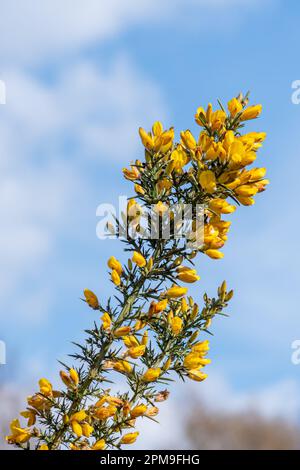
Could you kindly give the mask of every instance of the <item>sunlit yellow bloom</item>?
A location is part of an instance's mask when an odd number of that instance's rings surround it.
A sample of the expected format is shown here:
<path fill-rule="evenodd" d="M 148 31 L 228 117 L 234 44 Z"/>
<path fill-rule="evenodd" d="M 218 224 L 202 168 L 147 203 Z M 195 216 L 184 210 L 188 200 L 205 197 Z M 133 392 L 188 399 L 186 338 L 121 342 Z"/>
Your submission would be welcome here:
<path fill-rule="evenodd" d="M 255 204 L 255 199 L 251 197 L 243 196 L 238 196 L 237 198 L 240 203 L 245 206 L 250 206 L 254 204 Z"/>
<path fill-rule="evenodd" d="M 201 382 L 205 380 L 208 376 L 208 375 L 204 373 L 199 370 L 190 370 L 188 374 L 189 378 L 193 379 L 192 380 Z"/>
<path fill-rule="evenodd" d="M 145 147 L 149 150 L 153 149 L 153 145 L 154 145 L 153 139 L 149 133 L 147 133 L 144 129 L 140 127 L 139 130 L 139 134 L 142 142 Z"/>
<path fill-rule="evenodd" d="M 136 337 L 132 335 L 128 336 L 124 336 L 126 337 L 122 338 L 124 343 L 126 347 L 131 348 L 129 347 L 139 346 L 139 343 Z"/>
<path fill-rule="evenodd" d="M 104 450 L 106 445 L 105 440 L 103 439 L 99 439 L 101 440 L 96 441 L 94 445 L 93 445 L 91 449 L 95 451 L 100 450 Z"/>
<path fill-rule="evenodd" d="M 182 266 L 181 266 L 177 268 L 178 275 L 177 276 L 178 279 L 184 282 L 191 283 L 195 282 L 199 280 L 200 280 L 200 276 L 198 275 L 196 270 L 188 267 Z"/>
<path fill-rule="evenodd" d="M 140 177 L 140 173 L 137 167 L 133 165 L 131 165 L 131 169 L 123 168 L 123 171 L 122 169 L 125 178 L 129 180 L 133 181 L 139 178 Z"/>
<path fill-rule="evenodd" d="M 135 346 L 130 348 L 127 352 L 127 353 L 131 358 L 136 359 L 140 357 L 145 353 L 145 350 L 146 346 L 144 345 L 138 345 L 140 346 Z"/>
<path fill-rule="evenodd" d="M 84 294 L 86 301 L 90 307 L 94 309 L 98 309 L 99 307 L 99 302 L 97 297 L 93 292 L 88 289 L 84 289 Z"/>
<path fill-rule="evenodd" d="M 40 393 L 48 397 L 52 396 L 52 386 L 50 382 L 47 379 L 43 378 L 39 380 Z"/>
<path fill-rule="evenodd" d="M 241 115 L 240 120 L 243 121 L 247 120 L 254 119 L 259 116 L 262 110 L 262 105 L 259 104 L 259 105 L 250 106 L 243 111 Z"/>
<path fill-rule="evenodd" d="M 254 185 L 249 184 L 245 185 L 242 185 L 238 187 L 235 189 L 235 193 L 240 196 L 245 196 L 250 197 L 254 195 L 258 192 L 258 188 Z"/>
<path fill-rule="evenodd" d="M 36 420 L 36 416 L 37 412 L 33 410 L 29 409 L 31 410 L 25 410 L 19 414 L 28 420 L 27 425 L 29 427 L 35 424 Z"/>
<path fill-rule="evenodd" d="M 31 433 L 29 429 L 23 428 L 20 425 L 20 423 L 18 419 L 16 419 L 12 421 L 10 425 L 11 435 L 7 436 L 6 439 L 9 443 L 13 444 L 14 443 L 21 444 L 27 442 L 31 437 Z"/>
<path fill-rule="evenodd" d="M 107 264 L 110 269 L 117 271 L 120 277 L 121 276 L 123 269 L 121 263 L 113 256 L 111 256 L 108 261 Z"/>
<path fill-rule="evenodd" d="M 224 257 L 224 253 L 220 252 L 219 250 L 213 249 L 209 249 L 205 251 L 205 254 L 209 256 L 210 258 L 215 259 L 222 259 Z"/>
<path fill-rule="evenodd" d="M 209 202 L 209 208 L 215 212 L 219 214 L 228 214 L 233 212 L 237 209 L 236 208 L 235 206 L 230 204 L 224 199 L 220 198 L 215 198 L 217 199 L 214 199 Z"/>
<path fill-rule="evenodd" d="M 117 337 L 125 336 L 129 334 L 131 331 L 131 327 L 129 326 L 124 326 L 119 328 L 114 331 L 114 335 Z"/>
<path fill-rule="evenodd" d="M 75 386 L 77 386 L 79 382 L 79 377 L 77 371 L 75 369 L 71 368 L 69 371 L 70 377 L 73 382 Z"/>
<path fill-rule="evenodd" d="M 196 352 L 202 355 L 202 356 L 206 354 L 209 350 L 209 340 L 205 340 L 203 341 L 198 343 L 193 346 L 192 349 L 193 352 Z"/>
<path fill-rule="evenodd" d="M 148 342 L 148 331 L 146 330 L 143 334 L 141 341 L 141 344 L 146 346 Z"/>
<path fill-rule="evenodd" d="M 228 109 L 232 117 L 233 117 L 242 110 L 242 105 L 240 101 L 236 98 L 232 98 L 228 103 Z"/>
<path fill-rule="evenodd" d="M 206 171 L 201 171 L 199 175 L 199 182 L 201 186 L 205 191 L 209 193 L 213 193 L 216 189 L 217 188 L 215 174 L 210 170 L 204 170 Z"/>
<path fill-rule="evenodd" d="M 142 379 L 143 381 L 148 382 L 152 382 L 156 380 L 160 376 L 162 371 L 161 370 L 160 368 L 150 368 L 143 374 Z"/>
<path fill-rule="evenodd" d="M 68 388 L 74 387 L 73 386 L 73 382 L 68 373 L 64 371 L 60 371 L 60 375 L 61 379 Z"/>
<path fill-rule="evenodd" d="M 84 420 L 85 418 L 86 420 L 87 415 L 85 411 L 86 410 L 81 410 L 75 413 L 70 417 L 70 421 L 77 421 L 79 422 Z"/>
<path fill-rule="evenodd" d="M 154 136 L 158 136 L 162 134 L 163 132 L 163 126 L 161 122 L 160 121 L 156 121 L 156 123 L 155 121 L 152 127 L 152 131 Z"/>
<path fill-rule="evenodd" d="M 183 321 L 180 317 L 176 316 L 171 320 L 171 329 L 174 335 L 178 335 L 182 329 Z"/>
<path fill-rule="evenodd" d="M 89 437 L 90 437 L 94 429 L 90 424 L 86 423 L 82 423 L 81 426 L 83 435 L 88 438 Z"/>
<path fill-rule="evenodd" d="M 226 113 L 222 110 L 217 110 L 211 114 L 211 126 L 212 130 L 219 130 L 223 127 L 226 117 Z"/>
<path fill-rule="evenodd" d="M 185 368 L 189 370 L 194 369 L 195 369 L 206 366 L 207 365 L 211 363 L 210 359 L 204 358 L 202 356 L 200 352 L 190 352 L 185 358 L 183 363 Z"/>
<path fill-rule="evenodd" d="M 130 415 L 132 418 L 136 418 L 140 416 L 144 415 L 147 410 L 147 406 L 145 404 L 141 404 L 136 406 L 130 411 Z"/>
<path fill-rule="evenodd" d="M 185 150 L 179 145 L 172 153 L 171 156 L 171 160 L 173 163 L 173 169 L 177 171 L 180 171 L 188 162 L 188 156 Z"/>
<path fill-rule="evenodd" d="M 170 288 L 163 294 L 168 298 L 178 298 L 183 296 L 187 293 L 188 289 L 189 288 L 177 286 L 174 286 Z"/>
<path fill-rule="evenodd" d="M 169 209 L 169 207 L 161 201 L 159 201 L 154 207 L 154 211 L 160 215 L 161 215 L 168 211 Z"/>
<path fill-rule="evenodd" d="M 191 150 L 193 150 L 195 149 L 197 144 L 195 139 L 190 130 L 185 130 L 187 131 L 182 131 L 180 134 L 183 144 L 185 147 Z"/>
<path fill-rule="evenodd" d="M 145 194 L 145 190 L 143 189 L 141 185 L 137 184 L 135 184 L 134 187 L 134 189 L 137 194 L 141 194 L 141 195 Z"/>
<path fill-rule="evenodd" d="M 49 449 L 48 445 L 46 444 L 42 444 L 42 446 L 41 444 L 37 450 L 42 451 L 48 451 Z"/>
<path fill-rule="evenodd" d="M 164 299 L 160 301 L 156 303 L 155 302 L 154 309 L 155 313 L 159 313 L 165 310 L 168 304 L 168 299 Z"/>
<path fill-rule="evenodd" d="M 119 275 L 117 271 L 116 270 L 112 270 L 111 275 L 111 279 L 113 283 L 117 286 L 119 286 L 121 284 L 121 280 Z"/>
<path fill-rule="evenodd" d="M 146 260 L 142 254 L 136 251 L 135 250 L 132 259 L 132 261 L 140 267 L 142 267 L 146 266 Z"/>
<path fill-rule="evenodd" d="M 114 405 L 111 405 L 107 406 L 102 406 L 95 409 L 94 415 L 97 419 L 104 420 L 114 416 L 115 415 L 117 411 L 117 407 L 113 406 Z"/>
<path fill-rule="evenodd" d="M 102 322 L 102 326 L 104 330 L 108 330 L 110 328 L 112 321 L 110 316 L 106 311 L 102 316 L 101 318 Z"/>
<path fill-rule="evenodd" d="M 132 367 L 129 362 L 122 360 L 124 361 L 119 361 L 113 364 L 113 369 L 119 372 L 126 373 L 131 373 L 132 369 Z"/>
<path fill-rule="evenodd" d="M 187 303 L 186 298 L 182 298 L 181 301 L 181 309 L 183 313 L 187 313 L 188 309 L 188 307 Z"/>
<path fill-rule="evenodd" d="M 72 421 L 71 422 L 71 426 L 73 431 L 76 435 L 76 436 L 80 438 L 82 435 L 83 434 L 82 427 L 78 421 L 74 420 Z"/>
<path fill-rule="evenodd" d="M 136 440 L 139 434 L 139 432 L 135 432 L 133 433 L 129 433 L 124 435 L 121 440 L 120 443 L 123 444 L 133 444 Z"/>

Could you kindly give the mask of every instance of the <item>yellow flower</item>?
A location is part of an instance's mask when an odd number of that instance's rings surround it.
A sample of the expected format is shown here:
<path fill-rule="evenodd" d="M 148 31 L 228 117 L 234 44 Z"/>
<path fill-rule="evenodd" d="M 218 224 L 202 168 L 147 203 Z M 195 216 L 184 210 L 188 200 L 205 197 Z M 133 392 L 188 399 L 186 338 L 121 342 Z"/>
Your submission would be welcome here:
<path fill-rule="evenodd" d="M 79 377 L 77 371 L 75 369 L 71 368 L 69 371 L 70 377 L 73 382 L 75 386 L 77 386 L 79 382 Z"/>
<path fill-rule="evenodd" d="M 84 436 L 88 438 L 89 437 L 90 437 L 94 429 L 91 425 L 87 423 L 83 423 L 82 425 L 81 423 L 82 432 Z"/>
<path fill-rule="evenodd" d="M 121 276 L 123 269 L 121 263 L 113 256 L 111 256 L 108 261 L 107 264 L 110 269 L 114 270 Z"/>
<path fill-rule="evenodd" d="M 130 336 L 126 336 L 123 338 L 122 338 L 124 343 L 126 347 L 130 348 L 135 346 L 139 346 L 140 344 L 136 338 L 135 336 L 131 335 Z"/>
<path fill-rule="evenodd" d="M 232 117 L 233 117 L 242 110 L 242 105 L 240 101 L 236 98 L 232 98 L 228 103 L 228 109 Z"/>
<path fill-rule="evenodd" d="M 235 193 L 240 196 L 243 196 L 250 197 L 254 195 L 258 192 L 258 188 L 254 185 L 247 184 L 239 186 L 235 189 Z"/>
<path fill-rule="evenodd" d="M 209 340 L 205 340 L 203 341 L 198 343 L 193 346 L 192 349 L 193 352 L 196 352 L 202 355 L 202 356 L 206 354 L 209 350 Z"/>
<path fill-rule="evenodd" d="M 95 309 L 95 310 L 99 308 L 99 302 L 97 297 L 93 292 L 88 289 L 84 289 L 84 294 L 86 301 L 91 308 Z"/>
<path fill-rule="evenodd" d="M 125 336 L 129 334 L 131 331 L 131 327 L 129 326 L 124 326 L 119 328 L 114 331 L 114 335 L 117 337 Z"/>
<path fill-rule="evenodd" d="M 29 409 L 31 410 L 26 410 L 20 413 L 20 415 L 27 419 L 28 419 L 27 426 L 29 427 L 35 424 L 36 420 L 36 414 L 37 414 L 35 410 L 33 410 Z"/>
<path fill-rule="evenodd" d="M 75 420 L 71 421 L 71 426 L 74 433 L 79 438 L 81 437 L 83 433 L 82 428 L 79 422 Z"/>
<path fill-rule="evenodd" d="M 147 406 L 145 404 L 141 404 L 136 406 L 130 411 L 130 415 L 132 418 L 136 418 L 141 416 L 144 415 L 147 410 Z"/>
<path fill-rule="evenodd" d="M 129 362 L 128 362 L 124 360 L 123 361 L 119 361 L 113 364 L 113 369 L 119 372 L 124 373 L 131 373 L 132 369 L 132 367 Z"/>
<path fill-rule="evenodd" d="M 73 385 L 73 383 L 69 375 L 70 374 L 68 374 L 64 371 L 60 371 L 60 375 L 61 379 L 68 388 L 71 388 Z"/>
<path fill-rule="evenodd" d="M 47 379 L 43 378 L 41 380 L 40 378 L 39 385 L 40 389 L 40 393 L 48 397 L 51 397 L 52 395 L 52 386 L 50 382 Z"/>
<path fill-rule="evenodd" d="M 188 354 L 185 358 L 183 364 L 186 369 L 190 370 L 199 368 L 204 366 L 210 364 L 210 359 L 204 358 L 201 355 L 201 353 L 195 351 Z"/>
<path fill-rule="evenodd" d="M 198 370 L 190 370 L 188 374 L 189 378 L 190 378 L 195 381 L 199 381 L 201 382 L 205 380 L 208 376 L 208 375 Z"/>
<path fill-rule="evenodd" d="M 260 104 L 258 105 L 250 106 L 243 111 L 241 115 L 240 120 L 243 121 L 247 120 L 254 119 L 260 115 L 262 110 L 262 105 Z"/>
<path fill-rule="evenodd" d="M 211 126 L 212 130 L 219 130 L 223 127 L 226 117 L 226 113 L 222 110 L 217 110 L 211 114 Z"/>
<path fill-rule="evenodd" d="M 105 440 L 103 439 L 99 439 L 101 440 L 96 441 L 94 445 L 93 445 L 91 449 L 96 451 L 99 450 L 104 450 L 106 445 Z"/>
<path fill-rule="evenodd" d="M 77 372 L 74 370 L 76 369 L 70 369 L 69 374 L 68 373 L 64 371 L 60 371 L 60 375 L 61 379 L 68 388 L 73 388 L 77 386 L 79 382 L 79 378 Z"/>
<path fill-rule="evenodd" d="M 224 257 L 224 253 L 220 252 L 219 250 L 213 249 L 209 249 L 205 251 L 205 254 L 209 256 L 210 258 L 215 259 L 222 259 Z"/>
<path fill-rule="evenodd" d="M 194 150 L 195 149 L 197 144 L 195 139 L 190 130 L 185 130 L 187 131 L 182 131 L 180 134 L 184 146 L 190 150 Z"/>
<path fill-rule="evenodd" d="M 121 440 L 120 443 L 123 444 L 133 444 L 136 440 L 139 434 L 139 432 L 135 432 L 133 433 L 129 433 L 124 435 Z"/>
<path fill-rule="evenodd" d="M 235 206 L 230 204 L 224 199 L 220 198 L 218 198 L 211 200 L 209 203 L 209 209 L 210 209 L 218 214 L 228 214 L 233 212 L 237 209 L 236 208 Z"/>
<path fill-rule="evenodd" d="M 187 303 L 186 298 L 182 298 L 181 301 L 181 309 L 183 313 L 187 313 L 188 309 L 188 307 Z"/>
<path fill-rule="evenodd" d="M 178 335 L 182 329 L 182 326 L 183 322 L 181 318 L 177 316 L 176 316 L 171 319 L 171 329 L 174 335 Z"/>
<path fill-rule="evenodd" d="M 37 450 L 40 451 L 48 451 L 49 449 L 48 445 L 46 444 L 42 444 L 42 446 L 41 444 Z"/>
<path fill-rule="evenodd" d="M 131 165 L 131 169 L 123 168 L 123 172 L 124 176 L 127 180 L 134 181 L 140 177 L 140 173 L 137 167 L 133 165 Z"/>
<path fill-rule="evenodd" d="M 27 442 L 31 437 L 31 433 L 29 429 L 23 428 L 20 425 L 20 423 L 18 419 L 16 419 L 12 421 L 10 425 L 11 435 L 7 436 L 6 440 L 11 444 L 15 443 L 20 444 Z"/>
<path fill-rule="evenodd" d="M 163 132 L 163 126 L 161 122 L 160 121 L 156 121 L 156 123 L 155 121 L 152 127 L 152 131 L 154 136 L 158 136 L 162 134 Z"/>
<path fill-rule="evenodd" d="M 143 144 L 148 150 L 152 150 L 154 144 L 153 139 L 150 134 L 146 132 L 143 128 L 140 127 L 139 129 L 139 133 L 141 140 Z"/>
<path fill-rule="evenodd" d="M 173 169 L 177 171 L 180 171 L 188 162 L 188 156 L 184 150 L 181 146 L 179 146 L 172 152 L 171 157 L 171 162 L 173 162 Z"/>
<path fill-rule="evenodd" d="M 108 330 L 110 328 L 112 321 L 110 316 L 106 311 L 102 316 L 101 318 L 102 322 L 102 326 L 104 330 Z"/>
<path fill-rule="evenodd" d="M 145 194 L 145 190 L 143 189 L 141 185 L 137 184 L 135 184 L 134 187 L 134 189 L 137 194 L 141 194 L 141 195 Z"/>
<path fill-rule="evenodd" d="M 206 171 L 201 171 L 199 175 L 199 182 L 201 186 L 205 191 L 209 193 L 213 193 L 216 189 L 217 188 L 215 174 L 210 170 L 204 170 Z"/>
<path fill-rule="evenodd" d="M 188 288 L 178 286 L 174 286 L 170 288 L 163 294 L 168 298 L 178 298 L 183 296 L 187 293 L 188 289 Z"/>
<path fill-rule="evenodd" d="M 169 207 L 161 201 L 159 201 L 154 207 L 154 211 L 160 215 L 161 215 L 168 211 L 169 209 Z"/>
<path fill-rule="evenodd" d="M 112 270 L 111 275 L 111 279 L 113 283 L 117 286 L 119 286 L 121 284 L 121 280 L 119 275 L 117 271 L 116 270 Z"/>
<path fill-rule="evenodd" d="M 200 276 L 198 275 L 196 270 L 183 266 L 181 266 L 177 268 L 177 272 L 178 272 L 177 278 L 182 281 L 188 283 L 192 283 L 197 281 L 200 280 Z"/>
<path fill-rule="evenodd" d="M 168 299 L 164 299 L 162 300 L 157 303 L 155 303 L 154 308 L 155 313 L 159 313 L 165 310 L 168 304 Z"/>
<path fill-rule="evenodd" d="M 132 256 L 132 261 L 140 267 L 142 267 L 146 266 L 146 260 L 141 253 L 134 251 L 133 258 Z"/>
<path fill-rule="evenodd" d="M 74 421 L 73 420 L 80 422 L 86 419 L 87 415 L 85 411 L 86 410 L 81 410 L 75 413 L 70 417 L 70 421 Z"/>
<path fill-rule="evenodd" d="M 142 379 L 143 381 L 148 382 L 152 382 L 156 380 L 160 376 L 162 371 L 161 370 L 160 368 L 150 368 L 143 374 Z"/>
<path fill-rule="evenodd" d="M 142 356 L 145 352 L 146 346 L 144 345 L 138 345 L 140 346 L 135 346 L 130 348 L 127 352 L 130 357 L 134 359 L 136 359 Z"/>
<path fill-rule="evenodd" d="M 102 420 L 106 420 L 111 417 L 112 417 L 116 414 L 117 410 L 117 409 L 114 405 L 110 405 L 108 406 L 103 406 L 96 408 L 94 414 L 96 418 Z"/>

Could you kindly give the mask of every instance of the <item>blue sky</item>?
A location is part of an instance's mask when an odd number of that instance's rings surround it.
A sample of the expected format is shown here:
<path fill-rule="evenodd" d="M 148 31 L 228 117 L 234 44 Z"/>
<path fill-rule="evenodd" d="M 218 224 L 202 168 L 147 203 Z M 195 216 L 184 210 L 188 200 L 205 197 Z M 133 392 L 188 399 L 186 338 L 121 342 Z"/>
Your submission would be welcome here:
<path fill-rule="evenodd" d="M 96 318 L 79 299 L 84 287 L 89 287 L 105 298 L 112 292 L 106 269 L 106 259 L 111 254 L 122 254 L 119 241 L 99 241 L 96 237 L 96 207 L 103 202 L 116 202 L 119 194 L 130 194 L 130 185 L 122 179 L 121 168 L 143 154 L 137 133 L 138 126 L 148 127 L 158 118 L 168 126 L 174 124 L 177 131 L 188 128 L 197 131 L 193 116 L 197 107 L 219 98 L 225 103 L 240 91 L 251 90 L 252 103 L 262 103 L 264 110 L 260 119 L 249 125 L 249 129 L 268 132 L 267 140 L 259 153 L 258 164 L 267 167 L 271 184 L 266 192 L 258 197 L 255 206 L 238 210 L 232 217 L 232 225 L 223 261 L 216 262 L 199 257 L 198 266 L 202 282 L 190 290 L 200 299 L 205 290 L 212 294 L 224 277 L 235 291 L 229 319 L 218 319 L 213 327 L 211 383 L 199 385 L 207 395 L 222 384 L 227 403 L 245 402 L 255 395 L 262 411 L 267 408 L 276 413 L 286 409 L 286 400 L 293 404 L 289 412 L 297 418 L 300 411 L 300 367 L 291 364 L 291 341 L 300 338 L 299 302 L 298 197 L 300 106 L 293 105 L 291 83 L 300 78 L 297 50 L 299 39 L 299 2 L 235 0 L 137 1 L 43 1 L 24 0 L 21 7 L 17 1 L 3 1 L 0 22 L 3 46 L 0 51 L 0 78 L 6 82 L 7 104 L 0 107 L 0 213 L 3 227 L 0 236 L 0 311 L 1 316 L 0 337 L 7 345 L 8 365 L 0 367 L 0 378 L 24 391 L 42 375 L 53 377 L 58 367 L 55 361 L 70 351 L 69 341 L 81 339 L 82 331 Z"/>

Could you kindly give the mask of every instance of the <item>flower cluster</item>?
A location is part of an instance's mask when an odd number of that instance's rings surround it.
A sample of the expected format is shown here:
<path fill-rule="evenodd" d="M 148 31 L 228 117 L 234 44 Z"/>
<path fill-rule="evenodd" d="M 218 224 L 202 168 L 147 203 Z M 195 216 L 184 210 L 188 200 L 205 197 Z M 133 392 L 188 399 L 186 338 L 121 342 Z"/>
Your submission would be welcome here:
<path fill-rule="evenodd" d="M 180 133 L 180 141 L 176 144 L 174 128 L 164 130 L 160 122 L 155 122 L 150 133 L 140 127 L 139 133 L 145 149 L 144 161 L 137 161 L 123 171 L 125 178 L 133 182 L 136 195 L 128 201 L 127 211 L 114 227 L 108 226 L 108 233 L 127 233 L 126 250 L 130 255 L 126 264 L 111 256 L 108 260 L 109 275 L 117 293 L 115 300 L 109 299 L 104 305 L 90 289 L 84 289 L 84 301 L 98 316 L 92 329 L 88 330 L 84 344 L 77 344 L 79 351 L 72 355 L 74 362 L 71 367 L 64 364 L 59 376 L 64 387 L 59 391 L 54 390 L 51 384 L 45 377 L 39 381 L 39 391 L 27 399 L 27 408 L 20 415 L 28 421 L 23 428 L 17 418 L 11 424 L 11 434 L 7 438 L 8 442 L 24 449 L 53 450 L 64 448 L 72 450 L 98 450 L 116 448 L 135 442 L 139 434 L 137 430 L 139 418 L 154 420 L 159 411 L 157 404 L 168 399 L 169 392 L 167 387 L 176 374 L 183 380 L 188 379 L 200 382 L 207 378 L 204 368 L 211 362 L 208 356 L 209 342 L 204 336 L 209 330 L 214 317 L 223 313 L 233 294 L 224 281 L 218 289 L 216 297 L 210 298 L 206 293 L 200 306 L 188 293 L 188 288 L 184 284 L 196 283 L 200 278 L 193 261 L 199 252 L 215 260 L 224 257 L 221 249 L 226 242 L 230 224 L 223 216 L 233 213 L 239 205 L 249 206 L 254 204 L 254 196 L 264 190 L 269 181 L 265 179 L 265 168 L 246 168 L 256 160 L 257 152 L 265 137 L 264 133 L 241 133 L 245 121 L 259 117 L 261 105 L 248 106 L 248 97 L 240 95 L 229 102 L 227 112 L 222 105 L 215 112 L 210 103 L 206 109 L 198 108 L 194 119 L 201 129 L 197 139 L 188 129 Z M 182 240 L 172 235 L 168 238 L 161 237 L 160 229 L 155 238 L 143 238 L 142 218 L 145 209 L 152 209 L 161 226 L 167 218 L 173 228 L 177 223 L 175 206 L 183 204 L 203 207 L 203 224 L 198 226 L 198 214 L 196 210 L 191 211 L 191 223 Z M 123 393 L 111 390 L 116 376 L 127 383 L 127 391 Z"/>

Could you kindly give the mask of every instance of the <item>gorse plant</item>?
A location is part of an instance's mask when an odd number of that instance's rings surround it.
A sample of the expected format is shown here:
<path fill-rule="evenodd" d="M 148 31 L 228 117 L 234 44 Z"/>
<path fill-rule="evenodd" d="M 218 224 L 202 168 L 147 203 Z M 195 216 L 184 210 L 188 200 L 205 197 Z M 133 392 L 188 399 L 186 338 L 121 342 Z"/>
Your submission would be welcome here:
<path fill-rule="evenodd" d="M 187 293 L 188 289 L 178 283 L 192 283 L 200 280 L 193 261 L 199 251 L 213 259 L 223 258 L 221 248 L 227 239 L 230 222 L 222 219 L 223 214 L 231 214 L 239 204 L 246 206 L 254 204 L 253 196 L 264 190 L 269 181 L 265 179 L 265 168 L 245 169 L 256 160 L 256 153 L 265 137 L 265 133 L 241 133 L 245 121 L 258 117 L 262 105 L 248 106 L 248 97 L 240 95 L 228 102 L 228 112 L 221 106 L 214 112 L 211 105 L 197 110 L 195 118 L 201 130 L 197 141 L 189 130 L 181 132 L 180 143 L 174 143 L 174 129 L 163 130 L 161 122 L 154 123 L 151 133 L 140 128 L 139 133 L 145 149 L 145 160 L 133 163 L 130 169 L 123 169 L 125 178 L 133 182 L 136 196 L 128 201 L 127 211 L 113 228 L 109 223 L 107 228 L 110 233 L 128 233 L 123 241 L 131 257 L 124 266 L 113 255 L 107 260 L 112 281 L 115 285 L 117 293 L 114 300 L 109 299 L 105 306 L 89 289 L 84 290 L 84 299 L 89 307 L 101 316 L 101 322 L 97 315 L 93 329 L 87 330 L 84 344 L 77 344 L 77 353 L 72 355 L 74 362 L 71 367 L 64 364 L 60 374 L 64 389 L 56 392 L 48 380 L 43 377 L 39 382 L 39 391 L 29 398 L 27 409 L 20 414 L 29 421 L 23 428 L 17 418 L 11 424 L 11 435 L 7 437 L 8 442 L 24 449 L 49 450 L 66 449 L 79 450 L 98 450 L 115 448 L 134 443 L 138 436 L 138 422 L 140 418 L 153 419 L 158 413 L 157 403 L 167 400 L 169 392 L 166 388 L 176 373 L 183 381 L 187 378 L 201 382 L 207 378 L 204 367 L 211 362 L 207 357 L 209 342 L 204 336 L 209 330 L 213 317 L 222 314 L 233 294 L 223 281 L 214 299 L 205 294 L 201 307 Z M 179 219 L 171 208 L 189 204 L 193 209 L 190 214 L 190 225 L 184 229 L 184 238 L 174 237 L 174 228 Z M 151 212 L 158 222 L 159 228 L 155 237 L 143 237 L 142 218 L 146 211 Z M 112 392 L 111 385 L 116 376 L 126 381 L 126 392 Z M 170 236 L 164 239 L 161 229 L 167 218 L 170 224 Z M 198 224 L 199 213 L 194 209 L 200 205 L 203 209 L 202 224 Z"/>

